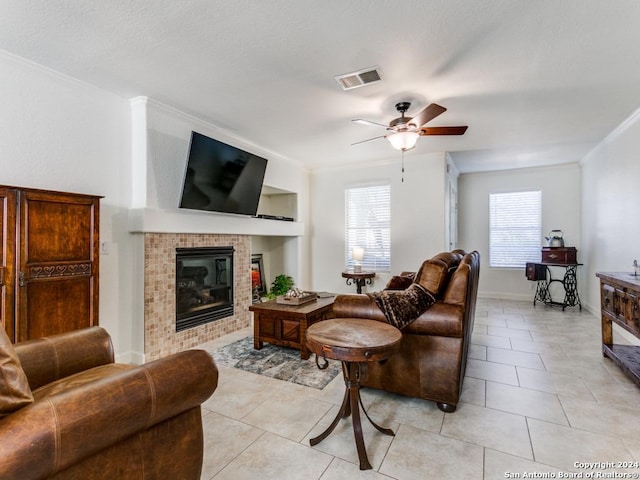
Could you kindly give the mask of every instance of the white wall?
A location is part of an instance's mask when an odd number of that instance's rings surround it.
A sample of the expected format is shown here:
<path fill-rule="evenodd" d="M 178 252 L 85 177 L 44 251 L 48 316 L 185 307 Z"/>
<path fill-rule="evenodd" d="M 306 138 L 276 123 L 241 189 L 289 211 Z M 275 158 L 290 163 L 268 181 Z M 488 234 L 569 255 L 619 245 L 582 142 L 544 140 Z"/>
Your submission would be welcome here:
<path fill-rule="evenodd" d="M 459 247 L 468 250 L 478 250 L 481 256 L 481 270 L 479 288 L 479 295 L 486 297 L 528 300 L 532 300 L 535 289 L 535 282 L 526 281 L 524 269 L 489 268 L 489 193 L 536 190 L 542 191 L 542 225 L 541 246 L 544 246 L 543 238 L 551 229 L 562 229 L 566 246 L 575 246 L 578 250 L 578 262 L 585 262 L 586 256 L 581 247 L 580 213 L 581 179 L 579 164 L 569 164 L 563 166 L 513 170 L 496 172 L 463 174 L 458 178 L 459 218 Z M 579 278 L 578 287 L 580 294 L 585 288 Z M 553 275 L 563 275 L 562 270 Z M 584 276 L 580 270 L 579 277 Z"/>
<path fill-rule="evenodd" d="M 132 226 L 136 238 L 141 231 L 168 232 L 179 230 L 194 222 L 211 233 L 227 233 L 272 236 L 272 230 L 277 228 L 277 221 L 255 219 L 247 216 L 218 214 L 213 212 L 194 212 L 178 208 L 191 135 L 193 130 L 268 159 L 264 183 L 273 188 L 297 194 L 297 211 L 292 215 L 303 225 L 308 219 L 308 173 L 299 163 L 263 149 L 244 139 L 234 136 L 210 123 L 144 96 L 130 100 L 133 122 L 132 141 L 133 145 L 132 172 L 134 185 L 133 202 L 136 208 L 147 212 L 151 211 L 157 220 L 149 231 Z M 260 244 L 269 246 L 265 259 L 270 271 L 276 269 L 303 281 L 307 281 L 310 269 L 308 236 L 305 231 L 301 236 L 287 237 Z M 142 300 L 144 285 L 143 271 L 139 267 L 134 274 L 134 296 L 138 299 L 133 306 L 136 317 L 142 319 L 144 304 Z M 142 352 L 144 347 L 143 327 L 141 319 L 134 328 L 134 350 L 137 354 Z M 139 258 L 143 253 L 143 241 L 133 238 L 136 246 L 136 264 L 141 265 Z M 287 222 L 279 222 L 283 230 L 288 230 L 291 225 Z"/>
<path fill-rule="evenodd" d="M 148 110 L 145 102 L 134 107 L 128 100 L 7 53 L 0 50 L 0 172 L 0 184 L 101 195 L 101 240 L 109 242 L 109 254 L 100 256 L 100 324 L 110 332 L 119 361 L 129 361 L 141 357 L 142 333 L 139 328 L 142 315 L 138 306 L 143 267 L 140 257 L 141 236 L 130 234 L 132 207 L 176 210 L 191 129 L 209 134 L 270 159 L 264 183 L 277 188 L 298 193 L 296 217 L 303 223 L 309 219 L 309 174 L 294 162 L 237 138 L 227 137 L 212 125 L 158 103 Z M 293 274 L 305 279 L 310 275 L 308 229 L 307 222 L 304 236 L 283 243 L 291 243 L 281 255 L 288 268 L 298 269 Z M 144 158 L 145 162 L 132 162 L 133 158 Z"/>
<path fill-rule="evenodd" d="M 185 169 L 191 132 L 193 130 L 268 159 L 267 169 L 265 173 L 264 185 L 295 194 L 295 206 L 290 199 L 280 200 L 274 198 L 266 200 L 277 204 L 275 208 L 286 208 L 277 202 L 291 203 L 285 207 L 295 209 L 290 214 L 299 222 L 305 224 L 304 234 L 298 238 L 274 239 L 271 246 L 278 256 L 278 268 L 308 284 L 310 267 L 308 231 L 309 215 L 309 172 L 298 162 L 281 156 L 233 135 L 211 124 L 150 99 L 139 98 L 132 100 L 133 115 L 143 116 L 147 126 L 145 132 L 146 148 L 142 149 L 143 156 L 134 157 L 134 171 L 144 172 L 136 185 L 144 184 L 145 198 L 139 200 L 138 207 L 178 212 L 187 216 L 188 212 L 177 209 Z M 204 220 L 221 226 L 237 221 L 239 217 L 206 212 L 200 217 Z M 277 228 L 278 222 L 284 230 L 291 226 L 287 222 L 269 221 L 268 226 Z M 255 235 L 270 235 L 266 232 L 253 231 Z M 139 113 L 144 108 L 144 114 Z"/>
<path fill-rule="evenodd" d="M 370 291 L 382 289 L 391 275 L 407 270 L 414 271 L 420 267 L 422 261 L 447 248 L 445 241 L 445 206 L 446 162 L 444 153 L 424 154 L 408 154 L 405 158 L 404 182 L 401 181 L 401 166 L 400 151 L 387 163 L 339 169 L 330 169 L 313 172 L 311 180 L 311 208 L 313 223 L 311 232 L 313 265 L 311 289 L 341 293 L 353 293 L 355 288 L 347 286 L 340 273 L 345 269 L 344 258 L 344 194 L 345 188 L 370 182 L 389 180 L 391 184 L 391 274 L 378 274 Z"/>
<path fill-rule="evenodd" d="M 91 194 L 104 196 L 101 202 L 100 238 L 110 243 L 110 254 L 100 256 L 100 323 L 111 333 L 117 353 L 131 350 L 131 276 L 126 211 L 130 201 L 131 184 L 129 164 L 130 152 L 130 117 L 128 101 L 114 95 L 0 51 L 0 184 Z"/>
<path fill-rule="evenodd" d="M 248 140 L 236 136 L 208 122 L 146 97 L 138 97 L 131 100 L 132 114 L 136 120 L 135 125 L 138 129 L 133 139 L 135 146 L 145 143 L 145 147 L 135 152 L 133 162 L 136 190 L 136 200 L 135 207 L 174 210 L 178 207 L 190 140 L 192 130 L 269 159 L 264 180 L 265 185 L 284 191 L 299 193 L 298 202 L 303 205 L 299 220 L 304 222 L 307 212 L 303 209 L 307 203 L 304 193 L 304 188 L 307 184 L 308 173 L 300 162 L 286 158 L 272 151 L 266 150 Z M 145 194 L 140 197 L 138 189 Z"/>
<path fill-rule="evenodd" d="M 591 311 L 600 312 L 599 280 L 595 275 L 597 271 L 610 272 L 633 272 L 632 264 L 634 259 L 640 260 L 640 163 L 638 159 L 640 148 L 640 109 L 605 139 L 582 160 L 582 214 L 583 218 L 582 237 L 587 287 L 586 300 Z"/>

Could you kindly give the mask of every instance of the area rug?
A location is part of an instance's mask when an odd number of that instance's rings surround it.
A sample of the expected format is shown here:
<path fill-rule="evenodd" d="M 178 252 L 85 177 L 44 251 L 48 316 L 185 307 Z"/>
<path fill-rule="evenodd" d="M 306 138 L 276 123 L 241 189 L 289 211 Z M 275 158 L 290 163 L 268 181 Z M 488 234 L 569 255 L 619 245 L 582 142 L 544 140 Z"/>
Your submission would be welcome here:
<path fill-rule="evenodd" d="M 225 366 L 240 369 L 245 371 L 318 389 L 322 389 L 342 372 L 340 362 L 330 359 L 328 369 L 321 370 L 316 366 L 314 353 L 308 360 L 301 359 L 299 351 L 291 348 L 275 346 L 267 343 L 259 350 L 255 350 L 253 346 L 253 337 L 249 336 L 211 352 L 216 362 Z"/>

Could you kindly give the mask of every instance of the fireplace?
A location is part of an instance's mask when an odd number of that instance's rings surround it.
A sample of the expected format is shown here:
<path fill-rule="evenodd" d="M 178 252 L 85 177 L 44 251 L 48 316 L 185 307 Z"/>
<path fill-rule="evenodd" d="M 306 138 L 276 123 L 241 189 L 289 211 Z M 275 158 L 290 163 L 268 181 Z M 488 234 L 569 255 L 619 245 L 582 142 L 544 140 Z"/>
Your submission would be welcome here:
<path fill-rule="evenodd" d="M 140 338 L 144 343 L 144 354 L 139 363 L 158 359 L 176 352 L 196 347 L 251 325 L 251 313 L 248 309 L 252 302 L 251 276 L 251 239 L 250 235 L 230 234 L 177 233 L 146 233 L 141 236 L 143 241 L 144 301 L 140 302 L 141 316 L 144 320 Z M 179 249 L 208 249 L 212 247 L 225 247 L 233 252 L 233 315 L 180 331 L 176 331 L 177 279 L 177 267 L 176 256 Z"/>
<path fill-rule="evenodd" d="M 176 318 L 175 327 L 177 332 L 191 328 L 234 315 L 234 290 L 233 273 L 234 265 L 233 260 L 234 250 L 233 246 L 217 247 L 176 248 Z"/>

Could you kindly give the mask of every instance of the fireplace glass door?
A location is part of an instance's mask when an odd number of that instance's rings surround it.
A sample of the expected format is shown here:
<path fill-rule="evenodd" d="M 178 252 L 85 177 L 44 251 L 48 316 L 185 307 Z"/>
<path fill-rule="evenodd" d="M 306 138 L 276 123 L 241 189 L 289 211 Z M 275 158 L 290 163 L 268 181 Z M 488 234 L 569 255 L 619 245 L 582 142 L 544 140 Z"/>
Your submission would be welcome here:
<path fill-rule="evenodd" d="M 233 315 L 234 311 L 233 290 L 233 247 L 206 247 L 204 248 L 182 248 L 176 249 L 176 331 L 180 331 Z"/>

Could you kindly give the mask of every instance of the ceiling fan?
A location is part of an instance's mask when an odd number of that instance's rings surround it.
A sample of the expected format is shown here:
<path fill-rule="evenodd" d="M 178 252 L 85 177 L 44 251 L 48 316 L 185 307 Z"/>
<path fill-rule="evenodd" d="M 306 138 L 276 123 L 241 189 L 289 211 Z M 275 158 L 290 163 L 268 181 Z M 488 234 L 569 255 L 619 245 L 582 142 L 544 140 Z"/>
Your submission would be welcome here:
<path fill-rule="evenodd" d="M 443 135 L 463 135 L 468 127 L 466 126 L 455 126 L 425 127 L 424 125 L 446 111 L 447 109 L 435 103 L 430 104 L 419 112 L 413 117 L 406 117 L 405 113 L 409 108 L 411 104 L 408 102 L 400 102 L 395 105 L 396 110 L 402 115 L 392 120 L 387 127 L 386 125 L 361 119 L 354 119 L 353 122 L 369 125 L 380 126 L 386 128 L 390 133 L 351 144 L 356 145 L 380 138 L 387 138 L 395 149 L 405 151 L 414 148 L 417 140 L 420 136 Z"/>

